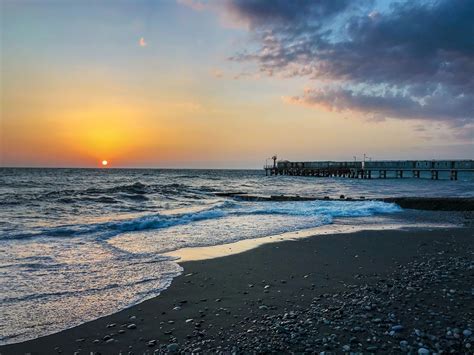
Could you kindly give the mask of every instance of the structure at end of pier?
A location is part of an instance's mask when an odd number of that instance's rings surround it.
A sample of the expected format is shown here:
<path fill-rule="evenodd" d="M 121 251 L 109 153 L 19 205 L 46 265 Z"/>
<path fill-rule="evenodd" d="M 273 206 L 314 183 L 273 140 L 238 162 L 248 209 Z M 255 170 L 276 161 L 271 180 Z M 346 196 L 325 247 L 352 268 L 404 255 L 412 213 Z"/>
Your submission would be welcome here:
<path fill-rule="evenodd" d="M 265 164 L 264 168 L 267 175 L 311 176 L 320 177 L 343 177 L 359 179 L 386 178 L 400 178 L 409 177 L 418 178 L 425 177 L 437 180 L 442 176 L 453 180 L 457 180 L 460 173 L 474 173 L 474 160 L 404 160 L 364 161 L 323 161 L 293 162 L 285 160 L 279 160 L 274 156 L 272 165 Z"/>

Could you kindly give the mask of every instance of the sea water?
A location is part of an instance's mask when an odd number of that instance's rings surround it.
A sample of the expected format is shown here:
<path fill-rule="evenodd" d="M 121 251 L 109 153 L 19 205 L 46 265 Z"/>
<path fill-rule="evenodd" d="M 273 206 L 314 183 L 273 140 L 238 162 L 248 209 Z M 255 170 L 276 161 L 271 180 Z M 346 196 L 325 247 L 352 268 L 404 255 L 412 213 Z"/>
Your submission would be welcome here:
<path fill-rule="evenodd" d="M 412 196 L 474 196 L 474 181 L 468 176 L 457 181 L 408 179 L 358 180 L 339 178 L 292 177 L 286 176 L 266 177 L 262 170 L 168 170 L 126 169 L 24 169 L 2 168 L 0 172 L 0 315 L 0 344 L 22 341 L 61 330 L 117 311 L 159 294 L 182 270 L 176 261 L 163 254 L 180 248 L 225 244 L 245 239 L 256 238 L 331 224 L 341 218 L 354 224 L 366 217 L 399 213 L 401 209 L 395 204 L 371 201 L 247 202 L 216 196 L 215 192 L 234 191 L 268 195 L 278 194 L 363 197 Z"/>

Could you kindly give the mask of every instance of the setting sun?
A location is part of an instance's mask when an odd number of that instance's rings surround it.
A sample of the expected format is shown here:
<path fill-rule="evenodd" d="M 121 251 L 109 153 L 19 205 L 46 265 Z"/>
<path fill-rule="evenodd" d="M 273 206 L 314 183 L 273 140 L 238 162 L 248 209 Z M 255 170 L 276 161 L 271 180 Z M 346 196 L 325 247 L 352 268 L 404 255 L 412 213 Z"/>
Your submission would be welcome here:
<path fill-rule="evenodd" d="M 102 162 L 102 166 L 107 166 L 108 165 L 108 161 L 107 160 L 103 160 Z"/>

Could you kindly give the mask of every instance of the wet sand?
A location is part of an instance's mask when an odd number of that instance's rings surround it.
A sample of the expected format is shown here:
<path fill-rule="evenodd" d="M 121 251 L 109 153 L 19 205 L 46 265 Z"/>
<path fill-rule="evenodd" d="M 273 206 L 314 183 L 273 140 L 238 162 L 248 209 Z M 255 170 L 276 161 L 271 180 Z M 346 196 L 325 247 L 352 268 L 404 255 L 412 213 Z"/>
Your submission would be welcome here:
<path fill-rule="evenodd" d="M 207 260 L 182 262 L 184 272 L 159 296 L 117 313 L 56 334 L 25 342 L 0 347 L 0 354 L 46 354 L 65 353 L 138 354 L 158 352 L 206 352 L 211 351 L 242 352 L 295 351 L 300 352 L 343 351 L 383 352 L 449 350 L 460 353 L 472 351 L 473 309 L 473 295 L 474 267 L 473 263 L 474 229 L 470 227 L 445 229 L 396 231 L 364 231 L 348 234 L 322 235 L 291 241 L 268 244 L 238 254 Z"/>

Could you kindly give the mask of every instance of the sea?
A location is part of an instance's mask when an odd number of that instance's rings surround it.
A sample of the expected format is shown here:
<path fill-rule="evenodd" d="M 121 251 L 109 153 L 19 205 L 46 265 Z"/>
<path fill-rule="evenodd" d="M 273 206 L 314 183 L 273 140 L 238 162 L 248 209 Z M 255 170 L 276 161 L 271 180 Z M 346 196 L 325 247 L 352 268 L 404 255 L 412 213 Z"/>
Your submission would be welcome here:
<path fill-rule="evenodd" d="M 168 287 L 183 270 L 178 261 L 166 253 L 184 248 L 218 245 L 338 224 L 359 225 L 371 219 L 395 218 L 404 212 L 395 204 L 369 200 L 375 197 L 410 196 L 474 196 L 474 180 L 469 176 L 460 176 L 458 181 L 417 179 L 386 179 L 358 180 L 354 179 L 278 176 L 265 176 L 264 170 L 179 170 L 157 169 L 76 169 L 0 168 L 0 344 L 14 343 L 53 333 L 115 312 L 155 296 Z M 363 201 L 250 202 L 215 195 L 229 190 L 263 195 L 281 195 L 366 197 Z"/>

